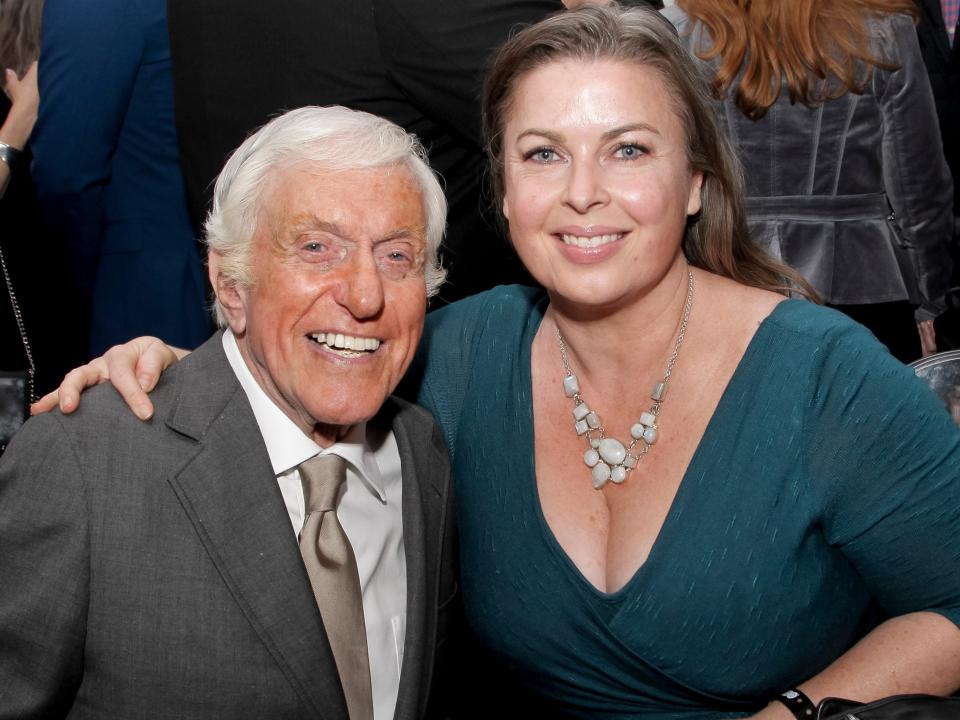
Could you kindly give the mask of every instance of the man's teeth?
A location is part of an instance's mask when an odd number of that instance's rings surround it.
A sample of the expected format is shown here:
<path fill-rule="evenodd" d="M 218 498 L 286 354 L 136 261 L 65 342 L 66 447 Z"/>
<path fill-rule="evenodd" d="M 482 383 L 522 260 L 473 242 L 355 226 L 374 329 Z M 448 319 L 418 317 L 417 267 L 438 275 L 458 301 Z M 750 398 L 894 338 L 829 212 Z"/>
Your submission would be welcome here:
<path fill-rule="evenodd" d="M 320 344 L 324 344 L 332 348 L 341 350 L 364 351 L 371 352 L 377 350 L 380 344 L 380 340 L 376 338 L 351 336 L 338 333 L 317 333 L 312 336 L 314 340 Z"/>
<path fill-rule="evenodd" d="M 615 234 L 607 234 L 589 237 L 564 234 L 561 237 L 565 244 L 572 245 L 583 248 L 594 248 L 612 242 L 621 238 L 623 233 L 617 233 Z"/>

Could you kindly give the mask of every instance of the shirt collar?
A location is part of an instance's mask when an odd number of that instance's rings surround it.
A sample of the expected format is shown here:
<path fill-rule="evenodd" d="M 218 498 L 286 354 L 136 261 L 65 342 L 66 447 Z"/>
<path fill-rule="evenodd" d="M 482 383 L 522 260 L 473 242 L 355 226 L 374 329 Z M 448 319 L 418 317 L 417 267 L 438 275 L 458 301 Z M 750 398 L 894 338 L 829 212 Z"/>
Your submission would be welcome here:
<path fill-rule="evenodd" d="M 308 459 L 319 454 L 335 454 L 347 460 L 371 491 L 380 498 L 381 502 L 386 502 L 384 481 L 372 449 L 366 439 L 366 423 L 359 423 L 353 426 L 341 440 L 328 448 L 322 448 L 303 432 L 267 395 L 253 376 L 240 352 L 235 336 L 228 328 L 223 334 L 222 341 L 227 359 L 248 399 L 261 432 L 274 473 L 278 476 L 291 470 Z"/>

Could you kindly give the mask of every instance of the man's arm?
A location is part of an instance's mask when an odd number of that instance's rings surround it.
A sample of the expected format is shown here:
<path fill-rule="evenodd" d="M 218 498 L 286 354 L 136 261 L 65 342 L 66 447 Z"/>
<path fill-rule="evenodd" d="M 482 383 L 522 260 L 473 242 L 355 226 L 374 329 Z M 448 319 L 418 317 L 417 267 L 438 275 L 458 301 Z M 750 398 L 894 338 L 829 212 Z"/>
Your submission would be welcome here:
<path fill-rule="evenodd" d="M 30 420 L 15 437 L 0 461 L 0 718 L 53 718 L 66 716 L 82 679 L 89 582 L 89 533 L 84 488 L 79 461 L 58 416 L 50 414 Z"/>

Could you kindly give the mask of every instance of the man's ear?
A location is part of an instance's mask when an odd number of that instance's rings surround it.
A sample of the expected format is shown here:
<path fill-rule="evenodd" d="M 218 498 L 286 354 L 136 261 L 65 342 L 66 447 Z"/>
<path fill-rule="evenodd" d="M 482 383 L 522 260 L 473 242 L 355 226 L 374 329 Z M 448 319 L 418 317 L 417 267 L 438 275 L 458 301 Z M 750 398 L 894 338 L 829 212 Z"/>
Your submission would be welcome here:
<path fill-rule="evenodd" d="M 225 277 L 221 270 L 223 259 L 222 255 L 216 250 L 210 250 L 208 254 L 208 277 L 217 299 L 230 328 L 236 336 L 244 332 L 246 324 L 245 298 L 243 293 L 235 281 Z"/>

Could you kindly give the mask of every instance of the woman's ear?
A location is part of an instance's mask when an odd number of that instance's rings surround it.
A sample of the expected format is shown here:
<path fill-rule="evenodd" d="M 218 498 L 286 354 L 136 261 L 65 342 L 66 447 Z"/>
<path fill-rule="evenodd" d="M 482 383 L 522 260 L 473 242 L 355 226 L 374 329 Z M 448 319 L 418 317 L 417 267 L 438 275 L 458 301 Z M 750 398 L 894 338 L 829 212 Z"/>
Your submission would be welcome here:
<path fill-rule="evenodd" d="M 703 175 L 702 171 L 696 171 L 692 173 L 690 191 L 688 200 L 687 213 L 688 216 L 696 215 L 702 208 L 702 197 Z"/>

